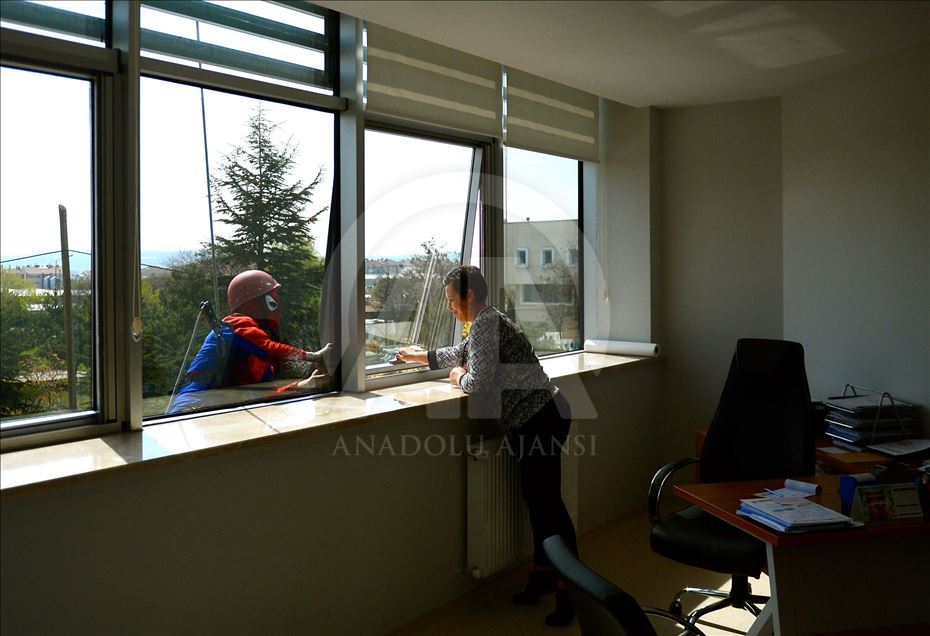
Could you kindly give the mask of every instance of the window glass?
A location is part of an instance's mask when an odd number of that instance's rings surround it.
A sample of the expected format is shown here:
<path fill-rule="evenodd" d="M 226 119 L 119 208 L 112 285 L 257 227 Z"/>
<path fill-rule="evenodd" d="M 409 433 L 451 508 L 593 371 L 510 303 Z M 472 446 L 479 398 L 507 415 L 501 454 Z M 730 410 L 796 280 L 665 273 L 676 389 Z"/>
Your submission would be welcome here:
<path fill-rule="evenodd" d="M 516 254 L 516 259 L 504 258 L 505 310 L 522 328 L 538 353 L 549 353 L 580 348 L 580 296 L 577 261 L 579 235 L 578 214 L 579 173 L 577 161 L 540 153 L 511 148 L 505 148 L 505 211 L 504 234 L 505 254 Z"/>
<path fill-rule="evenodd" d="M 545 267 L 551 267 L 554 263 L 554 252 L 552 248 L 543 248 L 540 253 L 540 264 Z"/>
<path fill-rule="evenodd" d="M 366 211 L 365 216 L 365 303 L 366 363 L 370 370 L 392 370 L 388 365 L 399 347 L 417 344 L 428 349 L 453 344 L 455 320 L 448 310 L 442 283 L 445 273 L 460 263 L 468 205 L 468 192 L 475 149 L 471 147 L 372 130 L 367 130 L 365 140 Z"/>
<path fill-rule="evenodd" d="M 53 37 L 64 40 L 89 44 L 100 47 L 104 46 L 105 28 L 105 4 L 103 0 L 44 0 L 40 1 L 4 0 L 0 4 L 0 26 L 35 34 Z"/>
<path fill-rule="evenodd" d="M 143 77 L 141 88 L 141 252 L 144 415 L 153 416 L 295 395 L 295 391 L 326 390 L 332 386 L 327 376 L 298 387 L 281 389 L 326 369 L 301 354 L 321 349 L 320 316 L 334 161 L 334 123 L 332 114 Z M 282 286 L 275 291 L 260 274 L 245 278 L 238 295 L 228 286 L 236 276 L 250 270 L 261 270 Z M 200 309 L 205 300 L 212 303 L 215 318 Z"/>
<path fill-rule="evenodd" d="M 141 7 L 142 51 L 144 56 L 292 87 L 331 94 L 331 78 L 326 69 L 326 54 L 330 44 L 325 32 L 325 19 L 310 4 L 286 6 L 280 4 L 247 0 L 237 0 L 233 2 L 174 2 Z"/>
<path fill-rule="evenodd" d="M 566 252 L 566 257 L 565 255 L 566 263 L 570 266 L 577 266 L 578 262 L 578 248 L 569 248 Z"/>
<path fill-rule="evenodd" d="M 0 72 L 0 300 L 2 304 L 0 324 L 0 415 L 4 429 L 32 423 L 36 415 L 65 414 L 94 408 L 93 309 L 93 219 L 91 85 L 90 81 L 4 67 Z"/>

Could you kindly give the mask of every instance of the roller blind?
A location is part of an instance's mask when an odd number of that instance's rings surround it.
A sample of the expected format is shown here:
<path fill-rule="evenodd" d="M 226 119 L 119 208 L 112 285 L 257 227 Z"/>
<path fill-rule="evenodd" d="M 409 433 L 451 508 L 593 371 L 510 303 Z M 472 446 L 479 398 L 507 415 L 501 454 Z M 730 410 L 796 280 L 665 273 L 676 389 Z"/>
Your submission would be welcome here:
<path fill-rule="evenodd" d="M 511 146 L 590 161 L 598 161 L 598 96 L 514 69 L 507 69 L 507 106 L 505 143 Z"/>
<path fill-rule="evenodd" d="M 502 111 L 501 66 L 496 63 L 368 22 L 366 51 L 367 69 L 366 92 L 366 111 L 502 138 Z"/>

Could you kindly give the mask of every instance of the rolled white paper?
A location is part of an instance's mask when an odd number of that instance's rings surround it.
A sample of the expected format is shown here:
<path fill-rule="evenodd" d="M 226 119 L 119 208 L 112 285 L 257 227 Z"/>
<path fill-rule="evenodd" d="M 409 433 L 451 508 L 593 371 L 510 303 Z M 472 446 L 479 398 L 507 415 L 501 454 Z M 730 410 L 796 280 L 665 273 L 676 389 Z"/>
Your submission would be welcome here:
<path fill-rule="evenodd" d="M 822 490 L 820 485 L 815 484 L 791 479 L 786 479 L 784 483 L 786 489 L 788 489 L 801 492 L 807 495 L 820 495 Z"/>
<path fill-rule="evenodd" d="M 584 345 L 584 351 L 589 352 L 616 355 L 626 355 L 633 356 L 654 357 L 658 355 L 659 351 L 659 345 L 654 343 L 647 343 L 623 341 L 597 340 L 585 340 Z"/>

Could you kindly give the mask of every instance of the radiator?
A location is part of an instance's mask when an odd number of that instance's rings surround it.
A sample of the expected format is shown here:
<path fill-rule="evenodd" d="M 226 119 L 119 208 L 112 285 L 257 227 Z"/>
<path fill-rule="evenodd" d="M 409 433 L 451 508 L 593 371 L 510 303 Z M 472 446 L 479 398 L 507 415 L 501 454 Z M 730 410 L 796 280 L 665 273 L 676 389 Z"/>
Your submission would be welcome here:
<path fill-rule="evenodd" d="M 483 445 L 469 447 L 467 475 L 467 570 L 473 577 L 480 579 L 506 569 L 529 558 L 532 550 L 531 530 L 528 513 L 520 492 L 520 479 L 516 459 L 505 447 L 501 448 L 502 439 L 486 441 Z M 577 500 L 578 456 L 569 452 L 562 452 L 562 496 L 570 515 L 577 528 Z"/>

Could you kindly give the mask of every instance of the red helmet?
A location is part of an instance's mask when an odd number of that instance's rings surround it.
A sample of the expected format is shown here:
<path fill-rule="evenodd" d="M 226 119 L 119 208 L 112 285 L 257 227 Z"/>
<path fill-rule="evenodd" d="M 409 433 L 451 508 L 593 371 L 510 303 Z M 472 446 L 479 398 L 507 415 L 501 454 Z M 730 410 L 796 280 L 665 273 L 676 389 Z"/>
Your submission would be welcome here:
<path fill-rule="evenodd" d="M 227 292 L 229 308 L 233 311 L 249 301 L 279 289 L 281 285 L 269 274 L 260 270 L 247 270 L 236 275 L 229 284 Z"/>

